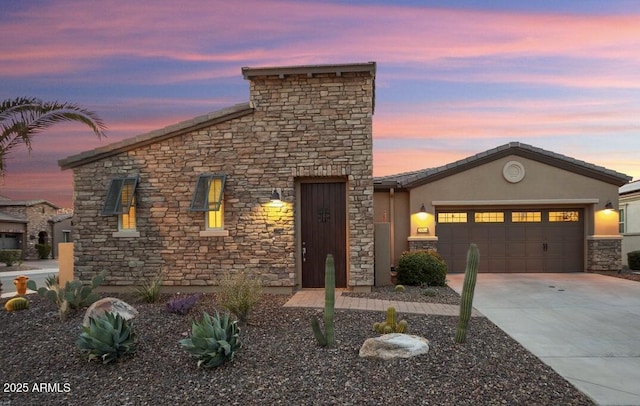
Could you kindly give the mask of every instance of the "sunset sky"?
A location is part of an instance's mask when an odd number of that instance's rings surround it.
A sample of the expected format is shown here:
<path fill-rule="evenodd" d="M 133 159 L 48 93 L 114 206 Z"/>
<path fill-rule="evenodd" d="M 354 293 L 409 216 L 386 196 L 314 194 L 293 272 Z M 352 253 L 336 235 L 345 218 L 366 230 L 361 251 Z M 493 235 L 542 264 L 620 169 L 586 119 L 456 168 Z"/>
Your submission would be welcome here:
<path fill-rule="evenodd" d="M 378 64 L 376 83 L 376 110 L 373 120 L 375 176 L 443 165 L 512 141 L 519 141 L 640 178 L 640 1 L 571 1 L 347 1 L 244 0 L 240 2 L 195 0 L 169 1 L 110 1 L 35 0 L 3 2 L 0 14 L 0 96 L 2 100 L 23 96 L 77 103 L 101 116 L 108 126 L 107 139 L 98 140 L 88 128 L 78 124 L 57 125 L 34 139 L 31 155 L 23 148 L 10 155 L 4 179 L 0 179 L 0 194 L 15 199 L 46 199 L 62 207 L 72 207 L 72 172 L 60 170 L 56 161 L 69 156 L 249 100 L 249 83 L 242 78 L 241 67 L 363 62 L 374 61 Z"/>

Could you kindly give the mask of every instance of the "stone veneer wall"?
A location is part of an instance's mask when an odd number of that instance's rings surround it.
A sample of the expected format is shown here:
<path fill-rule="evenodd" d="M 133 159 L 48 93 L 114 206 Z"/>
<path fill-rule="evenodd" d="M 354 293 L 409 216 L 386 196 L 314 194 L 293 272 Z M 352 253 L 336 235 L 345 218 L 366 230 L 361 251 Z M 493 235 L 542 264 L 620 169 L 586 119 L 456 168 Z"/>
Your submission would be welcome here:
<path fill-rule="evenodd" d="M 587 239 L 587 265 L 586 269 L 589 271 L 605 271 L 620 270 L 622 267 L 622 238 L 601 238 L 593 237 Z"/>
<path fill-rule="evenodd" d="M 296 280 L 296 254 L 294 212 L 296 206 L 295 181 L 303 177 L 342 177 L 347 183 L 349 223 L 350 267 L 347 282 L 353 286 L 373 286 L 373 204 L 372 149 L 373 76 L 368 72 L 333 74 L 254 77 L 250 83 L 253 113 L 189 133 L 146 145 L 74 168 L 74 214 L 75 270 L 78 277 L 86 281 L 100 271 L 107 270 L 106 285 L 133 285 L 160 272 L 164 273 L 165 285 L 199 287 L 217 284 L 216 280 L 225 272 L 231 270 L 254 270 L 260 272 L 264 284 L 273 287 L 292 287 L 301 282 Z M 199 236 L 205 228 L 204 213 L 188 211 L 198 174 L 223 173 L 227 174 L 224 198 L 224 226 L 230 235 L 222 237 Z M 111 177 L 139 175 L 137 191 L 137 229 L 140 237 L 113 237 L 118 228 L 117 216 L 99 216 Z M 277 208 L 268 202 L 273 187 L 282 189 L 283 206 Z"/>
<path fill-rule="evenodd" d="M 437 251 L 437 239 L 426 239 L 422 240 L 418 239 L 411 239 L 408 241 L 409 245 L 409 251 L 430 250 Z"/>

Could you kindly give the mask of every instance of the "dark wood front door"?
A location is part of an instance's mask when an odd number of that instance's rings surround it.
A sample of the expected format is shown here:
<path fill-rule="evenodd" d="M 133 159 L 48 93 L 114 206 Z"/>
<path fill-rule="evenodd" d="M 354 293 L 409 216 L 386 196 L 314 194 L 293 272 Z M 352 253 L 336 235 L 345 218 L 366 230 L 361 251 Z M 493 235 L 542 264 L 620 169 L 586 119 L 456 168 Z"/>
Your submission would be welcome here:
<path fill-rule="evenodd" d="M 345 183 L 301 183 L 301 224 L 302 288 L 317 288 L 324 287 L 325 263 L 327 253 L 334 256 L 336 276 L 336 287 L 346 287 L 346 190 Z"/>

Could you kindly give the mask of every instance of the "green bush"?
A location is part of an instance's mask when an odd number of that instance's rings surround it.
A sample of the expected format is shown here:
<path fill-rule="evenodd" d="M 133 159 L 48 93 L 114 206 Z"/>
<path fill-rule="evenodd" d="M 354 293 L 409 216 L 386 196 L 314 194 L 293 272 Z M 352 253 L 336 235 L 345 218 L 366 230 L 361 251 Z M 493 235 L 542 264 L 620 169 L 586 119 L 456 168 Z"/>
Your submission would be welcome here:
<path fill-rule="evenodd" d="M 22 258 L 22 250 L 12 250 L 8 249 L 6 250 L 0 250 L 0 262 L 4 263 L 8 266 L 12 266 L 15 262 L 20 262 Z"/>
<path fill-rule="evenodd" d="M 638 251 L 632 251 L 628 253 L 627 254 L 629 268 L 632 270 L 640 270 L 640 250 L 636 250 Z"/>
<path fill-rule="evenodd" d="M 51 252 L 51 246 L 47 244 L 36 244 L 35 247 L 38 252 L 38 255 L 39 259 L 48 259 Z"/>
<path fill-rule="evenodd" d="M 398 274 L 397 279 L 399 284 L 418 286 L 422 285 L 433 286 L 445 286 L 447 270 L 446 265 L 440 256 L 435 251 L 427 250 L 411 251 L 403 253 L 399 261 L 397 270 Z"/>

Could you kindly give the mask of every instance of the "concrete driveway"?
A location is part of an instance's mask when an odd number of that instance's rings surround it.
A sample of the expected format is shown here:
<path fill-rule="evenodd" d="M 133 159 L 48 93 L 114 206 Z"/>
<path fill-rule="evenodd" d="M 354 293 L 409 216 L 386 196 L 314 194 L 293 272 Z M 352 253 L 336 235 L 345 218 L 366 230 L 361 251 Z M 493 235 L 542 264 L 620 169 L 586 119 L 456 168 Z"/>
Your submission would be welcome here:
<path fill-rule="evenodd" d="M 479 274 L 474 297 L 474 307 L 553 369 L 600 405 L 640 405 L 640 283 L 596 274 L 582 273 L 561 274 Z M 451 274 L 447 276 L 449 286 L 461 293 L 464 274 Z M 469 334 L 473 334 L 472 320 Z"/>

